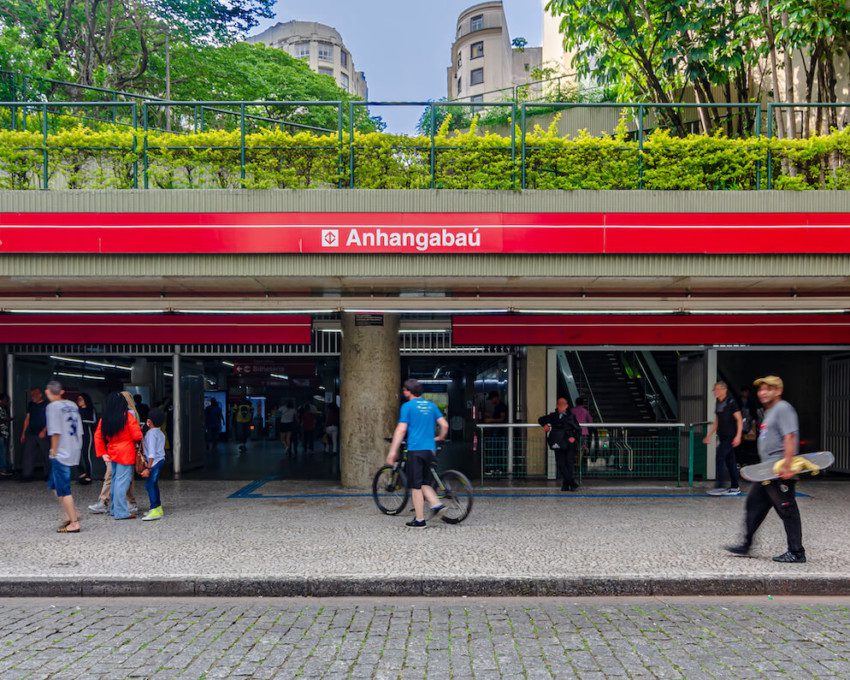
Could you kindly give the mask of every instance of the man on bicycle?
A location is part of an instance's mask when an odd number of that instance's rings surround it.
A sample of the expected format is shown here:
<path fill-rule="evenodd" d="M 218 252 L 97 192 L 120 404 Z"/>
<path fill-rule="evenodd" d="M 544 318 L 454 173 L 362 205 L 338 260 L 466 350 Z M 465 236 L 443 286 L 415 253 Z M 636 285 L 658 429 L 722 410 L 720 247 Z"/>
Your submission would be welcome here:
<path fill-rule="evenodd" d="M 386 463 L 393 466 L 398 457 L 400 447 L 406 435 L 408 452 L 406 471 L 416 517 L 405 526 L 424 529 L 427 525 L 424 516 L 424 500 L 427 500 L 431 508 L 431 517 L 440 517 L 448 510 L 439 500 L 433 488 L 424 482 L 428 476 L 436 454 L 436 442 L 444 441 L 448 432 L 448 422 L 436 405 L 422 398 L 423 385 L 415 379 L 409 379 L 403 384 L 402 393 L 406 401 L 401 408 L 399 422 L 395 430 Z M 435 436 L 435 424 L 439 425 L 439 435 Z"/>

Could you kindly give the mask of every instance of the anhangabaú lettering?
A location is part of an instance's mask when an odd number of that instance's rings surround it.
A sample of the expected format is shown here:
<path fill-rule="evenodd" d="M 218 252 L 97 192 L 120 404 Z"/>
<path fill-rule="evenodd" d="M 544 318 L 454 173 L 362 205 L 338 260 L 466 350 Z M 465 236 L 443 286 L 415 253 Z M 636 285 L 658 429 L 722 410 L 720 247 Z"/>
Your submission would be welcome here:
<path fill-rule="evenodd" d="M 372 247 L 391 248 L 414 248 L 418 251 L 425 252 L 431 249 L 458 248 L 479 248 L 481 244 L 481 234 L 478 228 L 456 231 L 445 229 L 430 231 L 385 230 L 381 228 L 367 229 L 352 228 L 349 232 L 345 243 L 345 247 L 359 247 L 368 248 Z"/>

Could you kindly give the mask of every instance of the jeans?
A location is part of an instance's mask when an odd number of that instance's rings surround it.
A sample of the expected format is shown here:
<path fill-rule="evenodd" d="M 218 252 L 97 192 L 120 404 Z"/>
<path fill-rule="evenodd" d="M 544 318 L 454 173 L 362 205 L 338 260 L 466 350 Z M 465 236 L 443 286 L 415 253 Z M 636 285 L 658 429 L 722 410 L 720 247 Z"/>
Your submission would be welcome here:
<path fill-rule="evenodd" d="M 123 465 L 112 461 L 111 509 L 114 519 L 127 519 L 130 515 L 126 498 L 128 489 L 133 478 L 134 469 L 134 465 Z"/>
<path fill-rule="evenodd" d="M 732 444 L 733 438 L 722 438 L 718 437 L 718 441 L 716 449 L 716 477 L 715 484 L 716 488 L 723 488 L 727 471 L 731 484 L 731 488 L 739 488 L 739 483 L 737 461 Z"/>
<path fill-rule="evenodd" d="M 160 473 L 165 461 L 161 460 L 151 467 L 149 476 L 144 483 L 149 497 L 150 507 L 151 510 L 161 506 L 161 499 L 158 484 Z"/>
<path fill-rule="evenodd" d="M 9 442 L 7 438 L 0 436 L 0 472 L 10 471 L 9 450 Z"/>

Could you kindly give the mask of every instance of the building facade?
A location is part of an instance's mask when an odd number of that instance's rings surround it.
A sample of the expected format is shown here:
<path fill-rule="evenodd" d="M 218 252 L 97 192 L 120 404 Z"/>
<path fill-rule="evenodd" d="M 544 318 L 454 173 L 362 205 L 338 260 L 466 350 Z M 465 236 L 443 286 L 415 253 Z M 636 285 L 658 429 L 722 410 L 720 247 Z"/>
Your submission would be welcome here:
<path fill-rule="evenodd" d="M 542 49 L 538 47 L 513 48 L 506 18 L 501 0 L 475 4 L 463 11 L 457 19 L 455 39 L 450 50 L 451 65 L 447 68 L 447 98 L 451 100 L 477 102 L 505 101 L 514 98 L 514 88 L 534 81 L 533 72 L 541 65 Z"/>
<path fill-rule="evenodd" d="M 350 51 L 345 45 L 341 36 L 335 28 L 319 23 L 292 20 L 284 23 L 278 23 L 259 34 L 248 38 L 248 43 L 261 43 L 268 46 L 284 50 L 293 57 L 304 60 L 314 72 L 331 76 L 341 88 L 364 100 L 368 99 L 368 90 L 365 73 L 356 70 L 353 57 Z"/>

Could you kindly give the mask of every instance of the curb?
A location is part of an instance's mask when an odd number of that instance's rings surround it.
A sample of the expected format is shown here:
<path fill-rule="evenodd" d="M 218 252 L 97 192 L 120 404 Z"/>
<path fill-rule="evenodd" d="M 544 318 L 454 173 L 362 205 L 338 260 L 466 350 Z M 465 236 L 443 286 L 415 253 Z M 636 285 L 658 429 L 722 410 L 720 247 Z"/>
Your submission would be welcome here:
<path fill-rule="evenodd" d="M 643 578 L 426 578 L 408 579 L 386 578 L 190 578 L 186 579 L 130 578 L 96 578 L 86 582 L 78 578 L 0 578 L 0 597 L 343 597 L 419 597 L 576 597 L 599 596 L 742 596 L 765 595 L 806 596 L 850 596 L 850 576 L 795 577 L 771 577 Z"/>

